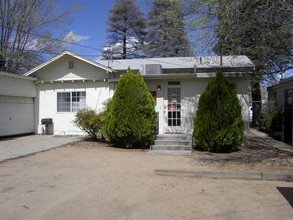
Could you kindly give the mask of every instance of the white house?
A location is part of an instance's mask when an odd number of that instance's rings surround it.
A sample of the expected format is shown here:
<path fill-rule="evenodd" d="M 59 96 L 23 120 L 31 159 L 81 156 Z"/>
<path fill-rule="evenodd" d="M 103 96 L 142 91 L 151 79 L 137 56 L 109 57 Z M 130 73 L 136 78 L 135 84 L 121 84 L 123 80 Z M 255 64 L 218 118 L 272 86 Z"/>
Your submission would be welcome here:
<path fill-rule="evenodd" d="M 117 82 L 118 82 L 121 74 L 125 73 L 129 66 L 133 72 L 140 72 L 144 78 L 150 91 L 154 96 L 156 103 L 156 110 L 158 117 L 160 134 L 167 133 L 191 133 L 193 128 L 193 117 L 196 111 L 199 98 L 209 82 L 215 75 L 216 71 L 220 70 L 237 85 L 238 97 L 242 105 L 242 110 L 243 120 L 247 130 L 249 125 L 248 74 L 254 67 L 253 63 L 245 56 L 228 56 L 220 57 L 216 56 L 206 57 L 185 57 L 118 60 L 109 61 L 103 60 L 95 62 L 68 51 L 66 51 L 53 58 L 28 72 L 24 75 L 36 78 L 35 84 L 36 84 L 37 95 L 35 99 L 36 108 L 35 113 L 35 130 L 43 118 L 52 118 L 54 125 L 54 134 L 80 134 L 81 132 L 73 123 L 76 112 L 80 109 L 87 107 L 100 111 L 104 108 L 103 103 L 113 96 Z"/>

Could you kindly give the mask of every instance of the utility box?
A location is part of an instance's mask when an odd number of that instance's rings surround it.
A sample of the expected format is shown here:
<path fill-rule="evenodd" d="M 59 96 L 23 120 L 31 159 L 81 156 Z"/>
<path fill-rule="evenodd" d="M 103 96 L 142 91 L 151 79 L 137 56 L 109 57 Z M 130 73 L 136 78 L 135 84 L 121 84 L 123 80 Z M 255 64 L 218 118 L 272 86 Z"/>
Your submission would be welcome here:
<path fill-rule="evenodd" d="M 162 66 L 159 64 L 143 64 L 145 65 L 141 65 L 140 68 L 141 75 L 157 75 L 162 74 Z"/>
<path fill-rule="evenodd" d="M 54 133 L 54 126 L 52 118 L 45 118 L 41 119 L 41 124 L 44 125 L 45 125 L 45 127 L 44 134 L 49 135 L 53 135 Z"/>

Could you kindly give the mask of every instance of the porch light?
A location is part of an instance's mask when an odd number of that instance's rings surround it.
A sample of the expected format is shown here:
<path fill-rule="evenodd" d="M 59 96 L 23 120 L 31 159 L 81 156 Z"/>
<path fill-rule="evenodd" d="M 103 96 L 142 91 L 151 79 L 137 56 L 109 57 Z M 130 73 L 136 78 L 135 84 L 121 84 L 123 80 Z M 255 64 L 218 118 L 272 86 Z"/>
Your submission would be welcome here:
<path fill-rule="evenodd" d="M 161 89 L 161 85 L 158 85 L 157 87 L 157 91 L 160 91 Z"/>

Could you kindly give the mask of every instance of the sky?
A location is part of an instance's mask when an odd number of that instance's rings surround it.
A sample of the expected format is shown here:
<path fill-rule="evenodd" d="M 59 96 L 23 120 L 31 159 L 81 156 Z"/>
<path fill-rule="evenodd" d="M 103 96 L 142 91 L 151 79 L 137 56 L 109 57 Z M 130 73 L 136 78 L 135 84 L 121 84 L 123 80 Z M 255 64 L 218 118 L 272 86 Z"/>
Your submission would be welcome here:
<path fill-rule="evenodd" d="M 114 4 L 116 0 L 75 0 L 79 5 L 79 9 L 75 12 L 71 14 L 66 25 L 68 34 L 67 35 L 71 42 L 73 38 L 75 43 L 83 45 L 84 47 L 78 46 L 68 45 L 67 49 L 73 52 L 93 60 L 97 60 L 100 58 L 100 54 L 106 42 L 106 30 L 109 13 Z M 141 10 L 147 15 L 148 7 L 147 0 L 135 0 L 139 5 Z M 57 1 L 60 6 L 61 10 L 66 8 L 67 5 L 72 4 L 73 0 L 59 0 Z M 293 70 L 286 72 L 285 77 L 293 76 Z M 86 48 L 86 47 L 90 47 L 95 49 Z"/>
<path fill-rule="evenodd" d="M 84 47 L 68 45 L 69 50 L 78 54 L 94 60 L 98 59 L 101 51 L 106 42 L 106 30 L 107 22 L 110 10 L 113 6 L 116 0 L 78 0 L 79 8 L 80 8 L 69 17 L 69 23 L 66 25 L 68 33 L 67 37 L 72 39 L 73 37 L 76 44 L 77 43 L 86 46 L 96 48 L 94 49 L 84 48 Z M 146 0 L 136 0 L 140 7 L 143 12 L 147 13 L 147 5 Z M 72 0 L 59 0 L 58 3 L 61 7 L 65 8 L 68 4 L 72 3 Z"/>

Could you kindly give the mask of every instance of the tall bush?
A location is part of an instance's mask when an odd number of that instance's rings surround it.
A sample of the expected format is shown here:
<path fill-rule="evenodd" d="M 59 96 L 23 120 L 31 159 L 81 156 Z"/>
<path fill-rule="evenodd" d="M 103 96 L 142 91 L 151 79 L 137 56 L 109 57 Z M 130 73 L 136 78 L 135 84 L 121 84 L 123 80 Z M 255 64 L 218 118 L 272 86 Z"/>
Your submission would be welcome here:
<path fill-rule="evenodd" d="M 129 68 L 126 74 L 122 75 L 118 83 L 112 100 L 108 103 L 105 118 L 105 123 L 103 127 L 103 133 L 108 139 L 110 141 L 125 147 L 147 146 L 154 137 L 155 115 L 155 104 L 153 98 L 146 85 L 142 76 L 140 75 L 134 75 Z"/>
<path fill-rule="evenodd" d="M 229 80 L 224 77 L 222 73 L 217 73 L 216 78 L 210 82 L 204 92 L 200 97 L 198 107 L 198 109 L 194 118 L 194 130 L 193 135 L 195 142 L 197 148 L 204 150 L 216 152 L 224 152 L 231 151 L 241 144 L 243 136 L 243 126 L 241 112 L 241 107 L 237 95 L 236 86 Z"/>

